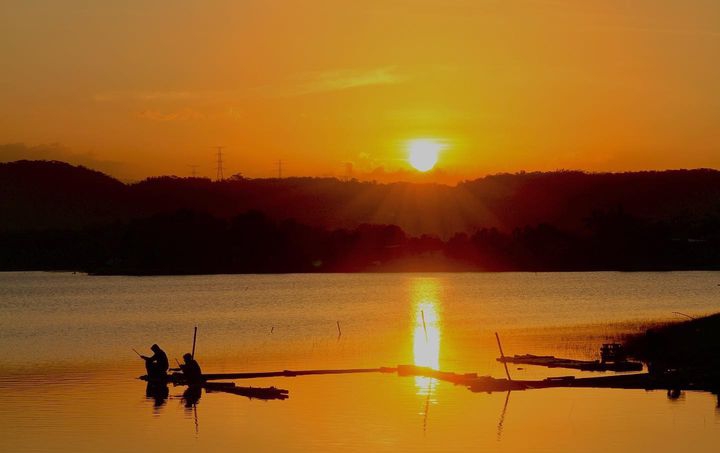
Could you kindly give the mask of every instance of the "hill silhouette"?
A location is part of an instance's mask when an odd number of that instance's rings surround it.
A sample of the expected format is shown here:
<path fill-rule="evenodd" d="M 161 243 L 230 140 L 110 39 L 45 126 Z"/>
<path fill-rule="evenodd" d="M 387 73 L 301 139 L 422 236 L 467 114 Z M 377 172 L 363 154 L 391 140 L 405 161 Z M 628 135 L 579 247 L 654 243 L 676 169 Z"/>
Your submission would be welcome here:
<path fill-rule="evenodd" d="M 110 273 L 290 272 L 385 270 L 477 270 L 716 269 L 720 263 L 720 172 L 710 169 L 600 174 L 567 171 L 492 175 L 454 186 L 403 183 L 383 184 L 325 178 L 247 179 L 236 177 L 218 183 L 204 178 L 156 177 L 128 185 L 96 171 L 59 162 L 19 161 L 0 165 L 0 269 L 71 269 Z"/>
<path fill-rule="evenodd" d="M 126 198 L 127 186 L 103 173 L 57 161 L 19 161 L 0 164 L 0 210 L 3 214 L 0 218 L 0 230 L 76 228 L 116 220 L 121 217 L 119 213 L 128 202 Z"/>
<path fill-rule="evenodd" d="M 575 171 L 491 175 L 453 187 L 441 185 L 404 183 L 384 184 L 323 178 L 252 179 L 234 178 L 219 183 L 202 178 L 156 177 L 126 185 L 100 172 L 59 162 L 19 161 L 0 165 L 0 206 L 4 214 L 0 219 L 0 230 L 45 229 L 85 226 L 172 212 L 183 209 L 208 213 L 221 218 L 228 218 L 252 210 L 260 211 L 274 220 L 292 219 L 304 224 L 325 228 L 354 228 L 362 224 L 394 224 L 411 235 L 432 234 L 447 238 L 458 232 L 472 232 L 480 227 L 495 228 L 506 232 L 529 225 L 550 224 L 565 230 L 576 231 L 583 228 L 594 212 L 611 210 L 621 205 L 628 215 L 651 221 L 668 222 L 684 226 L 690 233 L 720 216 L 720 172 L 706 169 L 647 172 L 589 174 Z"/>

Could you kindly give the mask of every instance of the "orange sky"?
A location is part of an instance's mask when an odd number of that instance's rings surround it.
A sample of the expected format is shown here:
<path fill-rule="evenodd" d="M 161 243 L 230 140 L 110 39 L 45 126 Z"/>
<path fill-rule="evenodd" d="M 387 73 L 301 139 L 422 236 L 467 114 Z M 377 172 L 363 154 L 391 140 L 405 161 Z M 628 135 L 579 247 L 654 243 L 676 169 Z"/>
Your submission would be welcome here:
<path fill-rule="evenodd" d="M 155 174 L 189 175 L 193 163 L 201 175 L 215 176 L 213 145 L 226 145 L 226 175 L 239 172 L 250 177 L 275 176 L 277 159 L 283 159 L 284 175 L 345 175 L 345 163 L 352 162 L 355 176 L 381 180 L 418 179 L 451 182 L 494 172 L 567 168 L 597 171 L 720 166 L 720 3 L 716 0 L 178 0 L 151 1 L 5 0 L 0 7 L 0 145 L 0 160 L 23 156 L 75 160 L 129 179 Z M 406 162 L 404 142 L 416 138 L 435 138 L 447 143 L 434 173 L 419 176 Z"/>

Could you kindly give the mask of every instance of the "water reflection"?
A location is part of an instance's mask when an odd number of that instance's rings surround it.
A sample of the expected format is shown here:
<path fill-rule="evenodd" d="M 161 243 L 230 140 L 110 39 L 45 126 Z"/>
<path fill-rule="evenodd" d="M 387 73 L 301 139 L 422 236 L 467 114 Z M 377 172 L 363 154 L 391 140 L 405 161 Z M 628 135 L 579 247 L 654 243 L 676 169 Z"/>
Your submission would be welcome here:
<path fill-rule="evenodd" d="M 194 420 L 195 434 L 198 435 L 199 433 L 199 424 L 198 417 L 197 406 L 202 394 L 202 387 L 198 385 L 190 385 L 183 393 L 182 398 L 186 412 L 186 414 L 192 413 L 193 419 Z"/>
<path fill-rule="evenodd" d="M 164 405 L 167 400 L 169 396 L 169 389 L 166 383 L 162 383 L 152 382 L 148 382 L 146 386 L 146 398 L 154 400 L 154 408 L 158 408 Z"/>
<path fill-rule="evenodd" d="M 441 336 L 441 325 L 439 303 L 439 285 L 436 279 L 418 279 L 412 281 L 412 311 L 414 319 L 413 332 L 413 361 L 414 365 L 439 369 Z M 423 377 L 416 377 L 415 379 L 419 394 L 428 395 L 434 390 L 436 383 L 435 379 Z"/>
<path fill-rule="evenodd" d="M 198 385 L 191 385 L 183 392 L 182 399 L 186 409 L 191 409 L 195 407 L 198 403 L 201 397 L 202 393 L 202 387 Z"/>
<path fill-rule="evenodd" d="M 339 451 L 379 452 L 408 450 L 418 453 L 483 449 L 508 453 L 527 451 L 530 438 L 533 450 L 560 453 L 599 451 L 610 442 L 635 453 L 689 450 L 700 453 L 716 451 L 720 432 L 720 410 L 714 415 L 715 395 L 687 391 L 685 400 L 670 405 L 663 391 L 594 389 L 534 390 L 510 395 L 505 418 L 501 416 L 507 394 L 474 394 L 446 383 L 438 383 L 432 395 L 419 395 L 415 380 L 377 374 L 297 378 L 275 381 L 239 382 L 245 385 L 290 385 L 294 400 L 280 404 L 205 392 L 196 408 L 204 427 L 201 436 L 193 428 L 195 409 L 186 411 L 180 397 L 184 388 L 170 386 L 170 398 L 158 410 L 162 416 L 153 416 L 154 398 L 145 400 L 145 383 L 129 378 L 142 373 L 125 353 L 128 343 L 162 341 L 169 351 L 185 351 L 192 328 L 188 315 L 207 326 L 201 349 L 206 369 L 221 372 L 390 365 L 415 362 L 415 349 L 429 348 L 432 337 L 438 338 L 434 363 L 450 371 L 478 371 L 502 377 L 493 331 L 499 326 L 507 353 L 533 352 L 572 356 L 595 348 L 607 334 L 621 334 L 629 324 L 588 324 L 621 318 L 648 319 L 677 308 L 678 299 L 700 310 L 716 310 L 719 273 L 658 274 L 537 274 L 444 274 L 428 280 L 414 275 L 338 275 L 226 276 L 162 278 L 88 277 L 94 292 L 78 294 L 79 277 L 60 285 L 56 273 L 29 277 L 51 280 L 45 293 L 22 284 L 23 297 L 0 295 L 5 322 L 1 342 L 4 355 L 0 373 L 0 424 L 3 428 L 0 451 L 23 453 L 50 450 L 71 453 L 101 449 L 107 453 L 168 449 L 176 453 L 229 450 L 333 453 Z M 570 373 L 542 369 L 520 373 L 511 369 L 513 377 L 535 379 Z M 245 284 L 264 285 L 247 305 L 232 288 L 245 288 Z M 311 353 L 308 340 L 327 337 L 328 347 Z M 337 346 L 334 313 L 341 313 L 343 338 Z M 0 275 L 0 292 L 4 291 L 20 278 Z M 704 285 L 713 289 L 712 295 L 694 297 Z M 675 306 L 642 302 L 672 298 Z M 431 330 L 425 340 L 421 309 Z M 60 357 L 64 360 L 58 367 L 49 366 Z M 276 325 L 269 336 L 267 325 Z M 605 278 L 606 283 L 587 284 Z M 66 307 L 74 307 L 61 319 Z M 419 359 L 433 354 L 418 353 Z"/>
<path fill-rule="evenodd" d="M 504 403 L 498 423 L 497 430 L 497 441 L 500 441 L 502 437 L 502 432 L 508 405 L 511 391 L 507 391 Z"/>

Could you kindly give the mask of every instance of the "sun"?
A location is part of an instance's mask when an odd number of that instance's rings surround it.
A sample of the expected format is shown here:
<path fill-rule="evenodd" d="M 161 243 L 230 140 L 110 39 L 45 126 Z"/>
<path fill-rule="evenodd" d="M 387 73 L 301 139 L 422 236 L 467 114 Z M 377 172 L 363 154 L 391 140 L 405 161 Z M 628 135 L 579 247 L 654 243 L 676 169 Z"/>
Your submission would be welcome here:
<path fill-rule="evenodd" d="M 436 165 L 440 151 L 445 148 L 444 144 L 436 140 L 430 139 L 415 139 L 407 142 L 408 161 L 412 167 L 421 172 L 426 172 L 430 170 Z"/>

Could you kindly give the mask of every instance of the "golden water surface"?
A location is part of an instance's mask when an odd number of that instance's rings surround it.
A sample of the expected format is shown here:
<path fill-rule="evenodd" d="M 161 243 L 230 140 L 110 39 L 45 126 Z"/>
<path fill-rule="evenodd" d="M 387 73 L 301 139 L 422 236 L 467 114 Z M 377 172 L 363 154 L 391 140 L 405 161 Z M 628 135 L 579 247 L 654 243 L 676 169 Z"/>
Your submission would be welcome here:
<path fill-rule="evenodd" d="M 580 389 L 555 389 L 485 394 L 431 379 L 382 374 L 331 375 L 237 381 L 239 385 L 276 386 L 290 391 L 286 401 L 260 401 L 223 393 L 204 393 L 197 404 L 185 404 L 182 387 L 170 387 L 168 399 L 146 398 L 144 382 L 134 379 L 144 371 L 132 348 L 148 354 L 151 343 L 161 344 L 172 361 L 191 349 L 193 326 L 199 325 L 196 355 L 205 372 L 232 372 L 392 366 L 409 363 L 452 371 L 504 376 L 494 335 L 498 331 L 506 354 L 532 353 L 594 359 L 599 343 L 642 328 L 649 321 L 675 319 L 674 311 L 697 315 L 718 311 L 719 273 L 637 273 L 306 275 L 156 277 L 96 277 L 59 273 L 0 273 L 0 345 L 4 354 L 0 370 L 0 452 L 258 451 L 355 452 L 393 451 L 446 452 L 471 450 L 572 452 L 619 451 L 653 452 L 686 449 L 691 438 L 693 451 L 716 451 L 720 432 L 720 414 L 714 394 L 688 392 L 671 401 L 664 392 Z M 569 370 L 510 366 L 514 378 L 538 378 L 579 373 Z"/>

